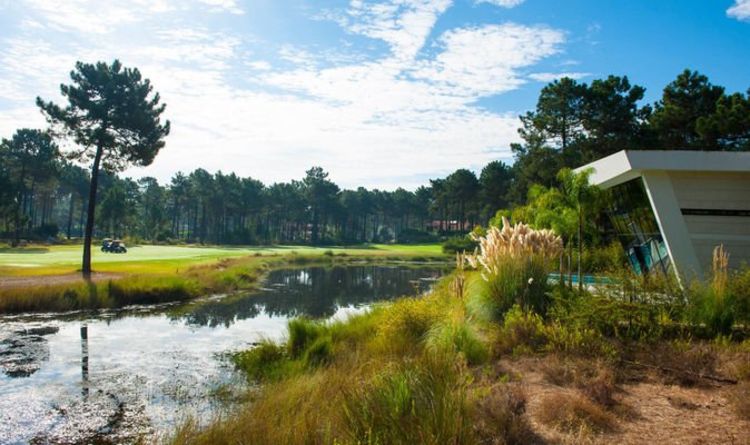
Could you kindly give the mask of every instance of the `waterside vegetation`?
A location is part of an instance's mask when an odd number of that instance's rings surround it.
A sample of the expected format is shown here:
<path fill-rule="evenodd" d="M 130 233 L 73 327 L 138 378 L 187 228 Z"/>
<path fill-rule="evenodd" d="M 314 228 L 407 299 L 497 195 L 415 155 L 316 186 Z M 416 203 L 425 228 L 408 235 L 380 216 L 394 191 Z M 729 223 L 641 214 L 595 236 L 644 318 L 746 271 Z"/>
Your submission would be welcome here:
<path fill-rule="evenodd" d="M 637 442 L 662 437 L 665 422 L 654 423 L 648 405 L 640 403 L 663 391 L 681 396 L 666 395 L 658 419 L 673 415 L 675 422 L 698 414 L 702 423 L 683 427 L 674 437 L 744 440 L 750 423 L 743 397 L 750 383 L 750 313 L 744 307 L 750 300 L 749 269 L 731 274 L 717 249 L 713 280 L 682 291 L 672 280 L 638 277 L 624 273 L 615 283 L 590 290 L 528 279 L 555 270 L 555 264 L 544 259 L 561 249 L 561 240 L 554 235 L 507 223 L 478 240 L 481 247 L 476 256 L 457 255 L 457 269 L 424 298 L 405 298 L 343 321 L 326 322 L 304 319 L 290 321 L 287 338 L 280 343 L 268 341 L 234 356 L 235 365 L 255 384 L 248 403 L 229 416 L 204 425 L 186 421 L 167 441 L 174 444 L 369 443 L 481 444 Z M 708 392 L 727 406 L 718 411 L 690 411 L 695 404 L 689 397 L 703 397 Z M 465 265 L 469 259 L 477 271 Z M 721 324 L 713 321 L 718 312 Z"/>
<path fill-rule="evenodd" d="M 44 263 L 44 253 L 26 254 L 35 257 L 24 261 L 37 261 L 38 267 L 15 267 L 6 265 L 6 269 L 17 274 L 19 285 L 0 282 L 0 313 L 13 313 L 43 311 L 60 311 L 120 307 L 135 304 L 151 304 L 185 300 L 209 294 L 226 293 L 255 288 L 265 273 L 273 269 L 315 264 L 326 265 L 389 263 L 409 263 L 446 262 L 449 258 L 442 254 L 438 245 L 390 246 L 375 245 L 352 248 L 269 247 L 253 249 L 251 256 L 248 250 L 213 248 L 208 249 L 170 246 L 164 247 L 173 254 L 158 255 L 164 248 L 156 246 L 140 258 L 110 262 L 96 265 L 97 274 L 89 281 L 78 278 L 74 280 L 59 280 L 73 276 L 76 267 L 64 261 L 77 259 L 78 247 L 57 258 L 63 263 Z M 15 256 L 24 255 L 13 249 L 13 253 L 2 253 L 0 260 L 19 261 Z M 49 275 L 61 271 L 68 275 Z"/>

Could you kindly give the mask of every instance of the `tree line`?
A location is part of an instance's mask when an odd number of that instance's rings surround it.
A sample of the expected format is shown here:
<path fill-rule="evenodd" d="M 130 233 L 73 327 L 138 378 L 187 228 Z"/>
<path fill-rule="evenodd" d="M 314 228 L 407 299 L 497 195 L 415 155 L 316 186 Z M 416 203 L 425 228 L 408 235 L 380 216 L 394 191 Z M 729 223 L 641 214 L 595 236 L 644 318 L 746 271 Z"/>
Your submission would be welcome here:
<path fill-rule="evenodd" d="M 22 128 L 0 144 L 0 231 L 7 240 L 42 239 L 57 236 L 72 238 L 84 236 L 91 186 L 91 171 L 97 171 L 98 193 L 94 198 L 97 225 L 92 225 L 93 235 L 101 237 L 136 237 L 144 240 L 228 244 L 406 242 L 433 241 L 437 236 L 468 232 L 475 224 L 486 224 L 497 210 L 525 203 L 532 185 L 561 186 L 558 171 L 579 166 L 622 149 L 746 150 L 750 148 L 750 92 L 728 94 L 723 87 L 712 84 L 704 74 L 686 70 L 664 88 L 661 99 L 652 105 L 643 103 L 645 88 L 630 83 L 627 77 L 612 76 L 586 83 L 563 77 L 542 88 L 535 109 L 521 116 L 520 143 L 511 145 L 515 160 L 512 167 L 496 160 L 486 165 L 478 174 L 463 168 L 415 190 L 343 189 L 331 181 L 322 167 L 311 167 L 303 179 L 265 185 L 256 179 L 200 169 L 174 175 L 166 185 L 149 176 L 138 180 L 117 175 L 129 156 L 103 157 L 102 169 L 84 169 L 73 161 L 92 160 L 97 150 L 89 150 L 88 157 L 69 151 L 63 154 L 49 131 Z M 112 138 L 97 139 L 94 129 L 85 144 L 107 143 L 106 149 L 116 153 L 119 141 Z M 80 118 L 40 102 L 43 111 L 71 119 L 74 127 Z M 150 163 L 159 147 L 147 153 L 144 163 Z M 131 157 L 137 155 L 138 144 L 132 143 Z M 165 134 L 168 128 L 155 127 Z"/>
<path fill-rule="evenodd" d="M 499 161 L 493 161 L 484 167 L 479 177 L 469 170 L 460 169 L 444 178 L 432 180 L 430 185 L 411 191 L 401 188 L 391 191 L 364 188 L 342 189 L 328 178 L 328 173 L 319 167 L 311 167 L 301 179 L 267 185 L 256 179 L 220 172 L 212 173 L 200 168 L 186 174 L 178 171 L 168 184 L 161 184 L 152 176 L 136 180 L 104 171 L 100 174 L 96 210 L 96 237 L 131 237 L 158 242 L 177 241 L 220 244 L 308 243 L 313 244 L 380 242 L 434 242 L 436 235 L 462 232 L 490 218 L 497 209 L 504 206 L 503 196 L 512 177 L 511 168 Z M 2 178 L 8 180 L 0 205 L 3 237 L 10 239 L 43 239 L 56 236 L 75 238 L 83 236 L 90 178 L 88 171 L 64 159 L 47 134 L 39 130 L 22 129 L 11 139 L 3 141 L 0 156 L 5 167 Z M 35 144 L 20 143 L 22 137 L 35 139 Z M 42 152 L 28 149 L 41 145 L 47 148 Z"/>

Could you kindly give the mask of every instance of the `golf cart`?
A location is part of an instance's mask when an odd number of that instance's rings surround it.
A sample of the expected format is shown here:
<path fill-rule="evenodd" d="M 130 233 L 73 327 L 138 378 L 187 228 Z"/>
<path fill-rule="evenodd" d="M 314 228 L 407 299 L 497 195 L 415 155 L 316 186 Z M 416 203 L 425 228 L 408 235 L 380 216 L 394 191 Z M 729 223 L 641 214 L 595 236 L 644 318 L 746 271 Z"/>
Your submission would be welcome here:
<path fill-rule="evenodd" d="M 101 251 L 107 253 L 126 253 L 127 249 L 123 241 L 120 240 L 104 239 L 102 243 Z"/>

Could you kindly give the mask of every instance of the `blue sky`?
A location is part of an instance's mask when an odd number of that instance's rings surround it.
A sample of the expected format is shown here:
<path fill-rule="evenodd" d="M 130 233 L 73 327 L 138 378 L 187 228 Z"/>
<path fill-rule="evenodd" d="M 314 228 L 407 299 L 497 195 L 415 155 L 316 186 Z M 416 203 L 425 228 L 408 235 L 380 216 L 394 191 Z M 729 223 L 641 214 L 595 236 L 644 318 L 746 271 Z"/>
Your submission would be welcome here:
<path fill-rule="evenodd" d="M 34 105 L 35 96 L 60 101 L 58 87 L 76 62 L 119 59 L 127 66 L 138 66 L 162 95 L 174 130 L 152 166 L 127 170 L 128 176 L 155 176 L 164 182 L 177 170 L 190 171 L 197 167 L 255 177 L 267 183 L 300 178 L 312 164 L 330 170 L 332 179 L 346 187 L 412 188 L 462 167 L 476 169 L 495 158 L 511 162 L 510 143 L 517 141 L 518 115 L 534 107 L 541 86 L 565 74 L 586 82 L 609 74 L 628 75 L 632 82 L 647 87 L 647 101 L 657 100 L 663 87 L 685 68 L 697 69 L 732 92 L 750 89 L 750 0 L 389 0 L 374 2 L 359 0 L 301 1 L 297 0 L 0 0 L 0 136 L 9 137 L 17 127 L 43 127 L 44 121 Z"/>

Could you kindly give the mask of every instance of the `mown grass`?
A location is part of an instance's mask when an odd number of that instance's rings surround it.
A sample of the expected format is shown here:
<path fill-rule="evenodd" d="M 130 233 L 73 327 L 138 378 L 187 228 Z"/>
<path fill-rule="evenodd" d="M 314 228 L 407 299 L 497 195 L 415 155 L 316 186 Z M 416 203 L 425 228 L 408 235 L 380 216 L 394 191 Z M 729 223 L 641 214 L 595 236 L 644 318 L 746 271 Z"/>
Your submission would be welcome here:
<path fill-rule="evenodd" d="M 0 287 L 0 313 L 10 313 L 56 311 L 120 307 L 135 304 L 151 304 L 185 300 L 212 293 L 223 293 L 251 289 L 257 286 L 263 276 L 271 269 L 317 264 L 325 265 L 370 264 L 398 261 L 410 262 L 413 257 L 422 258 L 423 247 L 415 250 L 373 249 L 379 253 L 371 254 L 373 250 L 359 249 L 356 253 L 350 248 L 332 255 L 323 254 L 327 250 L 303 248 L 300 253 L 296 250 L 284 250 L 284 254 L 279 254 L 274 251 L 249 256 L 214 259 L 208 263 L 190 259 L 149 260 L 128 264 L 97 266 L 96 272 L 116 271 L 122 273 L 122 277 L 88 283 L 82 279 L 56 284 L 45 284 L 45 276 L 38 277 L 39 284 L 26 284 L 21 287 Z M 445 261 L 445 256 L 439 255 L 429 259 L 436 261 Z"/>
<path fill-rule="evenodd" d="M 369 245 L 346 247 L 277 246 L 255 247 L 197 246 L 155 246 L 151 245 L 129 246 L 127 254 L 112 254 L 102 253 L 94 246 L 92 264 L 95 271 L 128 274 L 171 274 L 194 265 L 214 263 L 222 259 L 250 256 L 281 256 L 292 254 L 307 257 L 324 256 L 349 256 L 362 257 L 419 260 L 425 261 L 444 258 L 439 243 L 429 245 Z M 21 248 L 8 248 L 0 249 L 0 276 L 32 276 L 74 273 L 79 270 L 81 258 L 81 245 L 65 245 L 63 246 L 32 246 Z"/>

